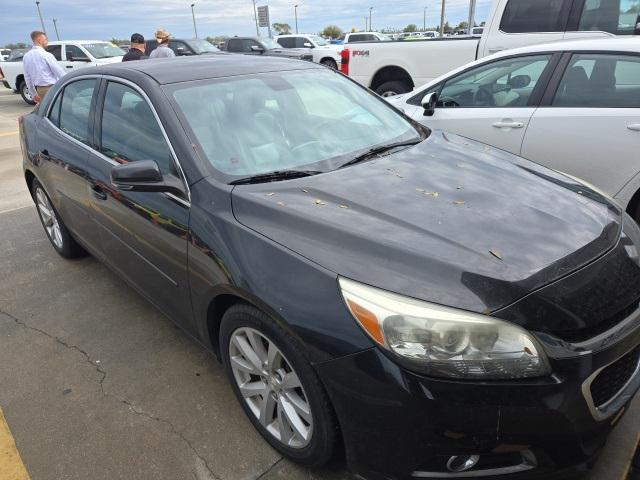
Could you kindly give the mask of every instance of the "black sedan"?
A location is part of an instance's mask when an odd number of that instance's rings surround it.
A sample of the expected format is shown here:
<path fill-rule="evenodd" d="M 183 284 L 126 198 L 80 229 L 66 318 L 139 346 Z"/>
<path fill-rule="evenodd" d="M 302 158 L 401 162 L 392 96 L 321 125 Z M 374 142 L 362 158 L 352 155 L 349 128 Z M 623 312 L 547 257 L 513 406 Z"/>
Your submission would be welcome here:
<path fill-rule="evenodd" d="M 285 456 L 306 465 L 321 465 L 343 448 L 351 471 L 368 479 L 492 477 L 539 478 L 584 471 L 596 458 L 606 437 L 640 386 L 640 229 L 616 204 L 587 185 L 499 150 L 457 136 L 423 128 L 373 94 L 334 71 L 307 62 L 242 56 L 220 56 L 125 63 L 75 71 L 55 85 L 37 111 L 20 119 L 25 178 L 52 246 L 65 258 L 91 252 L 222 360 L 241 406 L 265 439 Z"/>

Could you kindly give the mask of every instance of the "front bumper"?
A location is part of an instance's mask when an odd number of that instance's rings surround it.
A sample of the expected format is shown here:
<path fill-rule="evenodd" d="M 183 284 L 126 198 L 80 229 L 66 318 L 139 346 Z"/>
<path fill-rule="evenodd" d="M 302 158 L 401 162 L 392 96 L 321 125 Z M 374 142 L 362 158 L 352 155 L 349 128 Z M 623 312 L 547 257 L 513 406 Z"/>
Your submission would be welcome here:
<path fill-rule="evenodd" d="M 330 395 L 342 429 L 350 470 L 364 479 L 446 478 L 533 479 L 570 478 L 587 470 L 597 457 L 609 433 L 622 416 L 626 406 L 640 385 L 639 371 L 616 398 L 620 403 L 600 419 L 596 418 L 583 393 L 583 385 L 594 372 L 614 362 L 640 342 L 640 328 L 623 341 L 601 352 L 562 360 L 551 360 L 554 373 L 550 377 L 517 381 L 483 382 L 467 382 L 428 378 L 405 370 L 376 348 L 319 365 L 317 369 Z M 481 463 L 464 475 L 449 472 L 445 462 L 455 455 L 480 455 Z"/>

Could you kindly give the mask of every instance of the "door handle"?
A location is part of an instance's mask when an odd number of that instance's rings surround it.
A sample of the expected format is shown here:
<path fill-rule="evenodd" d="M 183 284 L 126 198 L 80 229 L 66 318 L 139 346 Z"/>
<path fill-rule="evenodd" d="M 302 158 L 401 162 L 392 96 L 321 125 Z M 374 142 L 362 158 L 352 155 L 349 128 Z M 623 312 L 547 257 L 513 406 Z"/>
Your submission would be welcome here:
<path fill-rule="evenodd" d="M 74 67 L 72 66 L 66 66 L 67 69 L 71 69 Z"/>
<path fill-rule="evenodd" d="M 502 120 L 504 121 L 499 121 L 492 123 L 493 127 L 498 128 L 523 128 L 525 123 L 521 122 L 512 121 Z"/>
<path fill-rule="evenodd" d="M 100 200 L 105 200 L 107 199 L 107 195 L 102 188 L 98 185 L 93 185 L 91 188 L 92 192 L 94 196 L 95 197 Z"/>
<path fill-rule="evenodd" d="M 636 131 L 640 132 L 640 124 L 631 124 L 626 127 L 630 130 L 635 131 Z"/>

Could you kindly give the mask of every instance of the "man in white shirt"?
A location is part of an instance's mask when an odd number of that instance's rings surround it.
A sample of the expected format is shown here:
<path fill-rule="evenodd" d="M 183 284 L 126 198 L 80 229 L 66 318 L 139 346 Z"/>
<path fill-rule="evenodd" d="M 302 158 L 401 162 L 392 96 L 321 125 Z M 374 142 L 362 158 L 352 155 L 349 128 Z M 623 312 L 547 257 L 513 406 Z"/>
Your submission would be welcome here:
<path fill-rule="evenodd" d="M 31 34 L 33 45 L 32 49 L 23 56 L 23 67 L 26 84 L 35 102 L 40 103 L 52 85 L 65 75 L 65 71 L 61 68 L 53 55 L 45 50 L 48 45 L 48 40 L 46 34 L 40 31 L 33 31 Z"/>

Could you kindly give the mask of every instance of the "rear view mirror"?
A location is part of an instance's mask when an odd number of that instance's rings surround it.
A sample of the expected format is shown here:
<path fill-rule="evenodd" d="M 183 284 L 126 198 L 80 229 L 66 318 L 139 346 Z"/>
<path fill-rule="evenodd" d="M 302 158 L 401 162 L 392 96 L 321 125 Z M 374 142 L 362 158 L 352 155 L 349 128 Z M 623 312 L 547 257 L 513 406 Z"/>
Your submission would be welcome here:
<path fill-rule="evenodd" d="M 112 182 L 118 189 L 126 191 L 149 192 L 165 192 L 177 195 L 184 195 L 182 183 L 178 180 L 171 176 L 164 179 L 156 162 L 152 160 L 142 160 L 115 166 L 111 171 L 111 178 Z"/>
<path fill-rule="evenodd" d="M 255 45 L 253 45 L 250 47 L 252 52 L 263 53 L 264 51 L 264 50 L 261 46 Z"/>
<path fill-rule="evenodd" d="M 530 85 L 531 81 L 531 77 L 527 75 L 517 75 L 509 79 L 508 83 L 512 88 L 517 89 L 525 88 Z"/>
<path fill-rule="evenodd" d="M 425 95 L 422 100 L 421 104 L 424 110 L 424 116 L 433 116 L 437 105 L 438 97 L 438 92 L 432 92 Z"/>

